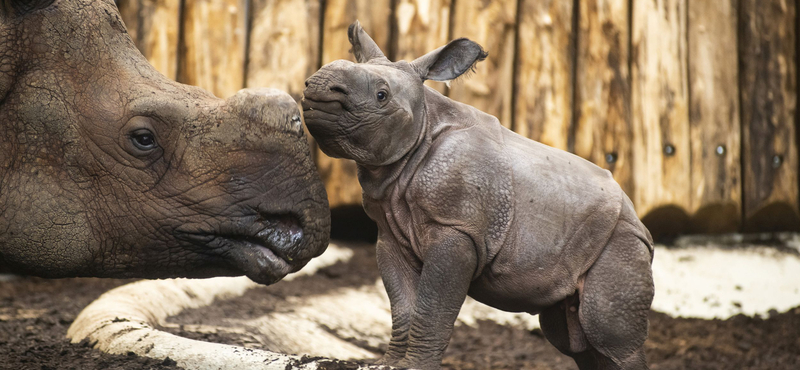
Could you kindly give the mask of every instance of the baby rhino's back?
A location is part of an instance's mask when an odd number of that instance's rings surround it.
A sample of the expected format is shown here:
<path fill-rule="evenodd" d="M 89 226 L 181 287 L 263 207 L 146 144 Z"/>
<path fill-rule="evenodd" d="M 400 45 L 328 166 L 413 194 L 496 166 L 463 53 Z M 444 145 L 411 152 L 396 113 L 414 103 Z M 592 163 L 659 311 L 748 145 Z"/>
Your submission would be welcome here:
<path fill-rule="evenodd" d="M 577 156 L 522 137 L 503 129 L 503 154 L 508 160 L 513 186 L 513 210 L 512 223 L 501 249 L 497 251 L 492 263 L 474 284 L 471 293 L 475 298 L 502 309 L 517 311 L 533 311 L 553 304 L 575 292 L 578 277 L 586 272 L 599 255 L 617 224 L 620 214 L 628 218 L 632 212 L 632 206 L 609 172 Z"/>

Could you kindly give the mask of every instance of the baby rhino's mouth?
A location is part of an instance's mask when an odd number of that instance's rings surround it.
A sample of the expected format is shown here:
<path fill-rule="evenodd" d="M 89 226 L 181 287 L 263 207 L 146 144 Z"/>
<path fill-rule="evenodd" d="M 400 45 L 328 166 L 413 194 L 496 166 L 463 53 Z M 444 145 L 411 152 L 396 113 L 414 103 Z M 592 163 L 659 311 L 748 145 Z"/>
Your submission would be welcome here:
<path fill-rule="evenodd" d="M 306 96 L 300 101 L 303 108 L 303 115 L 308 125 L 308 121 L 323 121 L 329 123 L 335 123 L 344 110 L 342 103 L 338 100 L 316 100 L 307 96 Z"/>
<path fill-rule="evenodd" d="M 342 139 L 351 129 L 345 127 L 341 124 L 340 119 L 345 110 L 341 102 L 337 100 L 316 100 L 307 96 L 302 99 L 301 104 L 303 108 L 303 114 L 305 123 L 310 133 L 315 139 L 317 143 L 324 153 L 332 157 L 341 158 L 346 158 L 347 153 L 341 147 L 342 143 Z"/>
<path fill-rule="evenodd" d="M 263 284 L 272 284 L 278 281 L 288 274 L 296 271 L 303 267 L 309 260 L 308 258 L 300 259 L 291 257 L 302 247 L 303 237 L 303 229 L 295 217 L 287 215 L 262 217 L 256 221 L 249 224 L 226 225 L 215 231 L 196 230 L 190 231 L 188 226 L 179 231 L 180 238 L 202 247 L 208 252 L 221 255 L 235 270 L 248 276 L 251 280 Z"/>

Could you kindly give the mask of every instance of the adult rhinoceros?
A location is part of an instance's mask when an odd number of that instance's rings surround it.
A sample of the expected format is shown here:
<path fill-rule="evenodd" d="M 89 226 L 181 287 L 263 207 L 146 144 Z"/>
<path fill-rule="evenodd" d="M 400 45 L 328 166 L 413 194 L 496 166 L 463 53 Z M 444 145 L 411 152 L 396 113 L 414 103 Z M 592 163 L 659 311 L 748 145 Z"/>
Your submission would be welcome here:
<path fill-rule="evenodd" d="M 0 0 L 0 270 L 50 277 L 90 276 L 109 277 L 202 277 L 245 274 L 260 283 L 273 283 L 319 254 L 327 245 L 330 221 L 325 191 L 314 169 L 295 102 L 287 94 L 272 90 L 244 90 L 224 101 L 200 89 L 175 83 L 156 72 L 135 48 L 112 1 L 78 0 Z"/>

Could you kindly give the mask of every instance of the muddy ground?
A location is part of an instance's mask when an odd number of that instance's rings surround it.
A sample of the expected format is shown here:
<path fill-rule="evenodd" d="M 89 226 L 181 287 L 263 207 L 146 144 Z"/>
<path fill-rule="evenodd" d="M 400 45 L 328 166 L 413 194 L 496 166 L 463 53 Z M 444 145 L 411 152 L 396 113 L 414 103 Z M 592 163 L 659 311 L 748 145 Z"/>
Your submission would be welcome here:
<path fill-rule="evenodd" d="M 178 369 L 171 360 L 156 361 L 132 355 L 124 356 L 107 355 L 91 349 L 88 343 L 70 344 L 65 338 L 67 329 L 80 310 L 105 291 L 131 281 L 106 279 L 77 279 L 47 280 L 35 278 L 20 278 L 15 280 L 0 282 L 0 369 Z M 800 307 L 782 313 L 773 312 L 767 317 L 736 316 L 727 320 L 676 319 L 653 311 L 650 316 L 650 337 L 645 346 L 651 369 L 800 369 Z M 463 325 L 457 327 L 444 359 L 444 369 L 576 369 L 570 358 L 562 355 L 549 344 L 539 330 L 529 331 L 485 321 L 474 327 Z M 373 284 L 378 275 L 374 260 L 374 250 L 366 244 L 354 248 L 355 256 L 351 261 L 326 268 L 316 275 L 253 290 L 238 298 L 219 302 L 207 308 L 186 311 L 170 319 L 171 323 L 222 325 L 225 317 L 256 318 L 275 309 L 288 296 L 321 294 L 337 287 Z M 178 327 L 173 333 L 201 340 L 254 347 L 254 343 L 244 336 L 220 333 L 203 334 L 184 331 Z"/>

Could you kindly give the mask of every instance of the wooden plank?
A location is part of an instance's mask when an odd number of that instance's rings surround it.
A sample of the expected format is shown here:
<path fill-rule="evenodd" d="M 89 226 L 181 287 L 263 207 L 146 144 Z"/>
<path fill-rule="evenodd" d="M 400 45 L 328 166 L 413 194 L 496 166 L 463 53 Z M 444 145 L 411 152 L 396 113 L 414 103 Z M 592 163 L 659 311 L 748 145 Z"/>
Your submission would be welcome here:
<path fill-rule="evenodd" d="M 672 234 L 684 231 L 688 226 L 688 211 L 690 207 L 690 186 L 691 154 L 688 117 L 687 32 L 686 12 L 687 0 L 654 0 L 632 2 L 633 7 L 631 56 L 633 147 L 634 190 L 633 199 L 640 216 L 654 235 Z"/>
<path fill-rule="evenodd" d="M 477 108 L 498 118 L 503 125 L 510 128 L 512 124 L 514 67 L 515 49 L 515 31 L 517 0 L 498 0 L 494 1 L 456 1 L 451 22 L 451 38 L 466 37 L 482 45 L 489 53 L 488 58 L 477 65 L 475 73 L 452 82 L 449 93 L 449 97 Z"/>
<path fill-rule="evenodd" d="M 256 86 L 273 87 L 286 91 L 297 99 L 301 98 L 305 79 L 319 69 L 319 34 L 320 0 L 252 0 L 252 25 L 250 33 L 250 45 L 247 75 L 247 86 Z M 348 43 L 346 37 L 339 42 Z"/>
<path fill-rule="evenodd" d="M 349 26 L 358 18 L 364 29 L 382 49 L 386 54 L 389 50 L 390 24 L 390 0 L 329 0 L 325 5 L 322 60 L 323 65 L 338 59 L 346 59 L 355 61 L 349 51 L 351 47 L 348 41 L 347 32 Z"/>
<path fill-rule="evenodd" d="M 351 46 L 348 41 L 347 30 L 350 24 L 357 19 L 384 52 L 389 51 L 390 0 L 331 0 L 325 5 L 323 33 L 322 64 L 326 64 L 338 59 L 355 60 L 349 52 Z M 331 158 L 318 150 L 317 155 L 317 165 L 327 190 L 330 207 L 361 204 L 361 189 L 357 179 L 357 167 L 354 161 Z"/>
<path fill-rule="evenodd" d="M 123 0 L 117 2 L 123 20 L 129 32 L 137 47 L 153 66 L 161 73 L 174 80 L 177 76 L 178 37 L 180 14 L 180 2 L 173 0 Z"/>
<path fill-rule="evenodd" d="M 572 32 L 573 2 L 557 0 L 521 0 L 518 29 L 515 106 L 513 130 L 522 135 L 560 149 L 567 150 L 572 116 L 572 86 L 573 54 L 570 47 L 572 40 Z"/>
<path fill-rule="evenodd" d="M 391 48 L 394 52 L 393 59 L 411 61 L 449 42 L 449 32 L 451 0 L 399 0 L 396 5 L 395 16 L 397 31 L 393 39 Z M 424 83 L 443 93 L 447 91 L 444 83 L 430 80 Z"/>
<path fill-rule="evenodd" d="M 247 27 L 247 0 L 185 0 L 182 19 L 183 25 L 181 59 L 178 80 L 183 83 L 195 85 L 210 91 L 219 97 L 226 98 L 244 87 L 245 48 Z"/>
<path fill-rule="evenodd" d="M 589 0 L 580 2 L 577 44 L 575 82 L 575 153 L 612 172 L 615 179 L 629 196 L 633 194 L 632 155 L 631 147 L 632 133 L 630 110 L 630 87 L 628 63 L 630 38 L 628 21 L 629 7 L 629 0 Z"/>
<path fill-rule="evenodd" d="M 688 11 L 689 79 L 690 103 L 689 108 L 691 144 L 691 211 L 692 215 L 691 231 L 716 233 L 737 231 L 741 223 L 740 109 L 739 100 L 737 59 L 733 57 L 737 52 L 737 32 L 738 0 L 721 1 L 690 1 Z"/>
<path fill-rule="evenodd" d="M 796 63 L 796 5 L 794 1 L 778 0 L 741 0 L 740 32 L 741 100 L 742 107 L 743 143 L 744 208 L 745 229 L 763 231 L 800 229 L 800 217 L 798 213 L 798 161 L 796 127 L 797 72 Z"/>

